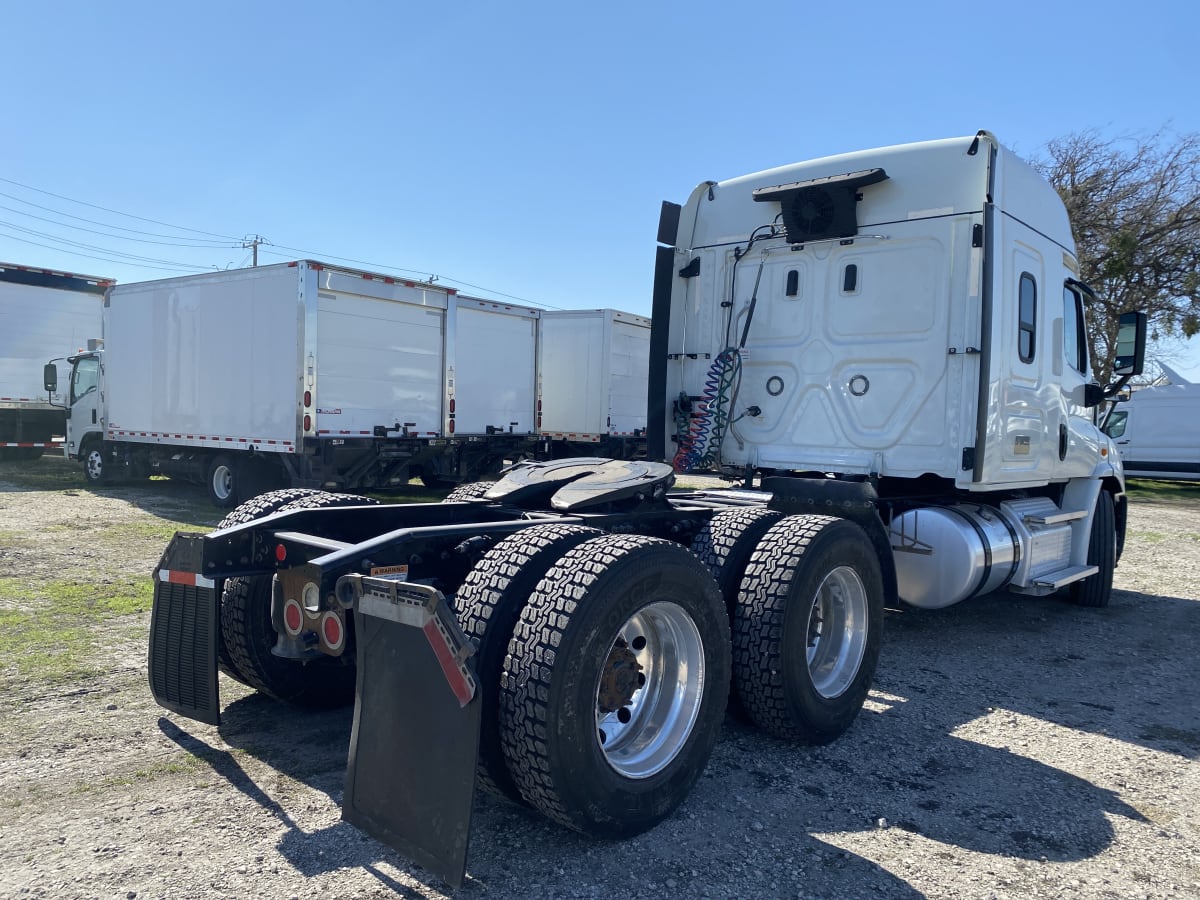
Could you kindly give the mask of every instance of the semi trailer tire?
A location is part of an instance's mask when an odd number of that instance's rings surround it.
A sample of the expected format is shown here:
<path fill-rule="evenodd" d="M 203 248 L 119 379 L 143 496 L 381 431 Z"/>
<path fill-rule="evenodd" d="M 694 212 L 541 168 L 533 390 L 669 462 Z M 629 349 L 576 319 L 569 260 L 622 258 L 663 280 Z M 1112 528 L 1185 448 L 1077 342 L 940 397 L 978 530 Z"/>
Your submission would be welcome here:
<path fill-rule="evenodd" d="M 298 499 L 318 492 L 312 489 L 287 489 L 261 495 L 243 503 L 229 513 L 217 524 L 216 529 L 220 530 L 259 519 L 278 511 L 282 507 Z M 224 638 L 223 629 L 218 634 L 218 665 L 223 672 L 243 684 L 249 684 L 246 677 L 239 671 L 230 654 Z"/>
<path fill-rule="evenodd" d="M 502 671 L 515 625 L 532 592 L 549 568 L 571 549 L 584 541 L 601 534 L 597 529 L 565 524 L 547 524 L 527 528 L 499 542 L 484 555 L 468 575 L 456 597 L 455 604 L 463 632 L 477 642 L 474 667 L 482 692 L 483 713 L 479 746 L 478 780 L 489 791 L 523 803 L 523 799 L 508 770 L 501 747 L 499 717 L 497 709 Z"/>
<path fill-rule="evenodd" d="M 802 515 L 784 518 L 767 532 L 750 560 L 740 589 L 733 627 L 733 678 L 740 701 L 754 723 L 774 736 L 809 744 L 825 744 L 843 733 L 858 714 L 870 688 L 880 648 L 884 590 L 880 566 L 870 540 L 861 527 L 848 520 L 824 516 Z"/>
<path fill-rule="evenodd" d="M 214 505 L 220 508 L 226 508 L 234 506 L 237 501 L 239 485 L 236 466 L 233 458 L 227 454 L 218 454 L 211 461 L 207 471 L 206 484 L 210 500 Z"/>
<path fill-rule="evenodd" d="M 459 485 L 450 492 L 441 502 L 459 502 L 474 499 L 482 498 L 484 494 L 494 486 L 496 482 L 492 481 L 479 481 Z"/>
<path fill-rule="evenodd" d="M 534 591 L 519 620 L 510 643 L 500 690 L 500 739 L 509 770 L 527 802 L 564 826 L 598 837 L 621 838 L 640 833 L 665 818 L 683 801 L 702 771 L 716 742 L 728 692 L 729 664 L 728 620 L 717 586 L 703 565 L 684 547 L 658 538 L 606 534 L 581 543 L 553 565 Z"/>
<path fill-rule="evenodd" d="M 1117 541 L 1113 501 L 1110 493 L 1102 489 L 1098 496 L 1090 533 L 1087 564 L 1099 566 L 1099 570 L 1096 574 L 1070 585 L 1069 590 L 1072 601 L 1081 606 L 1097 608 L 1108 606 L 1111 598 L 1112 585 L 1117 553 Z"/>
<path fill-rule="evenodd" d="M 356 669 L 343 658 L 323 657 L 304 663 L 282 659 L 270 653 L 278 638 L 271 619 L 271 575 L 256 575 L 227 579 L 221 601 L 221 635 L 230 660 L 244 683 L 273 699 L 307 708 L 330 708 L 353 702 L 355 687 Z M 293 489 L 266 494 L 247 502 L 247 507 L 257 504 L 271 505 L 275 496 L 293 493 L 301 495 L 253 518 L 259 518 L 274 512 L 372 504 L 377 502 L 367 497 Z"/>

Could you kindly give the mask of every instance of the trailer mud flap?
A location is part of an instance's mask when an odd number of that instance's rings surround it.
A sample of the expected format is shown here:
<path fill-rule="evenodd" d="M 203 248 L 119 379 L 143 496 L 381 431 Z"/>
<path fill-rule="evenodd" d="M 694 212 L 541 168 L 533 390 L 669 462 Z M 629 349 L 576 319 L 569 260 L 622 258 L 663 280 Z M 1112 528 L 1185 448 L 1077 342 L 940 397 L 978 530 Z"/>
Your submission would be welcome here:
<path fill-rule="evenodd" d="M 149 641 L 148 672 L 150 687 L 155 701 L 166 709 L 211 725 L 220 725 L 219 688 L 217 670 L 217 642 L 219 638 L 219 602 L 215 580 L 189 571 L 200 567 L 202 539 L 200 535 L 180 533 L 173 538 L 154 573 L 154 589 Z"/>
<path fill-rule="evenodd" d="M 429 586 L 350 574 L 338 580 L 337 595 L 345 607 L 354 606 L 357 649 L 357 689 L 342 817 L 456 887 L 463 882 L 472 810 L 481 715 L 481 699 L 474 674 L 467 661 L 473 650 L 441 592 Z"/>

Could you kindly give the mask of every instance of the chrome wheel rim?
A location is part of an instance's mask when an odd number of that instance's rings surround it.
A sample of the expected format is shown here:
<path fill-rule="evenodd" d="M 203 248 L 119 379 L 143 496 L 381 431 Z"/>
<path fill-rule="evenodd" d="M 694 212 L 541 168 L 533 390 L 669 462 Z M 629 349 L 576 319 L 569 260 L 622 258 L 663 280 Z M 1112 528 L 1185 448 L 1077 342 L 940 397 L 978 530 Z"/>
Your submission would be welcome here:
<path fill-rule="evenodd" d="M 836 698 L 847 690 L 858 674 L 866 650 L 868 627 L 868 611 L 867 592 L 859 575 L 852 567 L 840 566 L 831 571 L 818 587 L 809 610 L 807 629 L 807 662 L 809 675 L 816 692 L 825 699 Z"/>
<path fill-rule="evenodd" d="M 637 779 L 650 777 L 665 768 L 682 750 L 699 716 L 705 685 L 703 642 L 695 622 L 684 608 L 672 602 L 655 602 L 637 611 L 620 629 L 600 670 L 595 693 L 596 738 L 608 764 L 622 776 Z"/>
<path fill-rule="evenodd" d="M 87 454 L 86 461 L 86 467 L 88 476 L 93 480 L 98 480 L 102 473 L 103 463 L 103 457 L 100 451 L 96 450 L 92 450 Z"/>

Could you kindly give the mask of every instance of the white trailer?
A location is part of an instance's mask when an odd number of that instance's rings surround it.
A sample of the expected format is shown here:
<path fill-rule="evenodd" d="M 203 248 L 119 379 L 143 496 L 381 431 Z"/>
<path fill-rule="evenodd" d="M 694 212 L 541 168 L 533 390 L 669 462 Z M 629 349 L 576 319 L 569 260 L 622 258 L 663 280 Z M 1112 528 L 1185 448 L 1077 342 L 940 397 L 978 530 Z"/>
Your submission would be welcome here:
<path fill-rule="evenodd" d="M 65 415 L 60 396 L 43 391 L 47 359 L 61 359 L 83 347 L 100 332 L 102 292 L 113 282 L 109 279 L 0 263 L 0 460 L 35 459 L 48 447 L 58 446 L 65 432 Z"/>
<path fill-rule="evenodd" d="M 405 483 L 411 475 L 474 477 L 499 469 L 508 442 L 534 433 L 534 364 L 536 311 L 461 298 L 452 289 L 308 261 L 115 286 L 108 291 L 104 308 L 102 349 L 74 356 L 66 455 L 81 460 L 88 480 L 159 473 L 204 483 L 219 506 L 279 485 L 365 490 Z M 463 402 L 463 386 L 471 387 L 469 402 Z"/>
<path fill-rule="evenodd" d="M 553 455 L 596 455 L 626 458 L 644 455 L 650 335 L 649 318 L 612 309 L 542 311 L 539 349 L 540 411 L 538 429 Z"/>

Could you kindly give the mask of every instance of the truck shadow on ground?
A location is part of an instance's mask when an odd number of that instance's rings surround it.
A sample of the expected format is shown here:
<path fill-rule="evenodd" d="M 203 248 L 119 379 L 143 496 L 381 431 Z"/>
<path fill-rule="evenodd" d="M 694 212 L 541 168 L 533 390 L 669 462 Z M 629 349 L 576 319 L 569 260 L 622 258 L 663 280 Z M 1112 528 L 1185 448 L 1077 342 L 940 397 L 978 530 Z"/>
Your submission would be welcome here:
<path fill-rule="evenodd" d="M 516 805 L 482 794 L 477 797 L 466 886 L 554 893 L 564 885 L 585 883 L 601 858 L 604 871 L 627 873 L 604 891 L 691 896 L 738 882 L 739 873 L 771 871 L 779 892 L 844 892 L 845 885 L 891 897 L 920 896 L 902 876 L 838 845 L 885 831 L 896 841 L 932 841 L 971 852 L 1035 861 L 1071 861 L 1097 856 L 1116 839 L 1112 817 L 1153 825 L 1115 791 L 1073 772 L 1072 748 L 1081 740 L 1109 740 L 1113 754 L 1104 781 L 1117 784 L 1142 752 L 1200 756 L 1200 711 L 1179 702 L 1200 678 L 1200 663 L 1193 654 L 1171 653 L 1173 635 L 1200 633 L 1200 602 L 1116 591 L 1110 608 L 1085 611 L 1059 600 L 993 595 L 938 612 L 890 611 L 878 677 L 868 707 L 845 736 L 826 747 L 805 747 L 774 740 L 729 717 L 711 762 L 684 805 L 655 829 L 628 842 L 598 842 L 570 833 Z M 284 709 L 252 694 L 227 706 L 221 731 L 224 741 L 341 803 L 351 718 L 349 709 L 313 715 Z M 314 833 L 298 828 L 284 807 L 257 787 L 231 753 L 210 746 L 163 719 L 162 730 L 289 826 L 278 849 L 298 871 L 308 876 L 346 866 L 363 867 L 397 890 L 404 890 L 376 866 L 384 861 L 435 885 L 436 880 L 343 822 Z M 314 841 L 327 848 L 331 836 L 338 852 L 312 853 Z"/>

